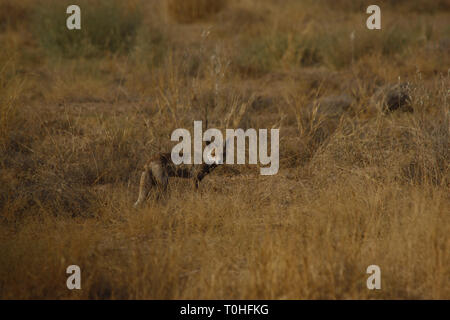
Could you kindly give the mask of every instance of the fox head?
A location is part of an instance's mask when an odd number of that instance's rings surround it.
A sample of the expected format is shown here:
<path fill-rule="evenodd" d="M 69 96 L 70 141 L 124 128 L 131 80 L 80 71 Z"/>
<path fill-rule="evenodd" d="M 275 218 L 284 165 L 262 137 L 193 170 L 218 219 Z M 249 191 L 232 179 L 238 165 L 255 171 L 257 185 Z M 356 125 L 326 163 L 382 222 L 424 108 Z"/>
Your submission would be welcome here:
<path fill-rule="evenodd" d="M 206 143 L 207 148 L 208 146 L 207 157 L 208 161 L 207 164 L 215 164 L 217 165 L 225 163 L 226 155 L 226 146 L 228 143 L 230 139 L 226 139 L 228 140 L 224 143 L 219 143 L 208 141 Z M 219 151 L 222 150 L 222 152 Z"/>

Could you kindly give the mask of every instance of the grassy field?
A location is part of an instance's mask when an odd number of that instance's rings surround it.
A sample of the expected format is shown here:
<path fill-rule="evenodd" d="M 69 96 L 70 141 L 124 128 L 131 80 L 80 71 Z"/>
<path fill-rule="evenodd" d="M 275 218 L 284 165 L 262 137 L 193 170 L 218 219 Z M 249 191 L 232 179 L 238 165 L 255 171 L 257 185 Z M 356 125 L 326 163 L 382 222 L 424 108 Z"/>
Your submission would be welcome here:
<path fill-rule="evenodd" d="M 77 1 L 81 8 L 81 30 L 69 31 L 66 27 L 66 7 L 75 1 L 29 0 L 0 0 L 0 299 L 450 299 L 450 190 L 449 171 L 450 149 L 450 6 L 448 0 L 381 1 L 382 30 L 366 29 L 368 1 L 258 0 Z M 167 196 L 135 210 L 140 172 L 148 157 L 171 149 L 170 133 L 177 128 L 193 129 L 193 120 L 206 120 L 213 128 L 280 128 L 280 171 L 274 176 L 260 176 L 258 165 L 223 165 L 206 178 L 197 192 L 183 179 L 171 179 Z M 398 109 L 389 113 L 382 98 L 397 84 L 407 98 Z M 66 289 L 66 267 L 73 264 L 81 267 L 81 290 Z M 382 290 L 368 290 L 366 268 L 373 263 L 381 268 Z"/>

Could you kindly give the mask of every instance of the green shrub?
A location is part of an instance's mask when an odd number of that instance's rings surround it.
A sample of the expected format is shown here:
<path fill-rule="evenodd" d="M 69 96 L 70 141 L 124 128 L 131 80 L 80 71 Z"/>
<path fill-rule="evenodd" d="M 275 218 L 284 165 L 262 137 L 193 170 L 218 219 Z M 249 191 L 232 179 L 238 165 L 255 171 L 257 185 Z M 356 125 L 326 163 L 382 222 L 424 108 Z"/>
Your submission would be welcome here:
<path fill-rule="evenodd" d="M 316 38 L 323 64 L 339 69 L 345 67 L 367 55 L 376 54 L 387 56 L 391 56 L 404 53 L 408 47 L 417 44 L 418 34 L 417 28 L 413 28 L 399 25 L 392 25 L 384 28 L 380 31 L 375 32 L 364 28 L 360 28 L 356 30 L 352 30 L 348 27 L 339 28 L 331 32 L 325 32 L 319 33 Z M 353 41 L 351 39 L 352 31 L 354 36 Z"/>
<path fill-rule="evenodd" d="M 263 74 L 268 72 L 280 66 L 280 64 L 285 63 L 289 65 L 306 66 L 316 65 L 322 61 L 320 53 L 321 46 L 320 42 L 321 38 L 307 35 L 297 35 L 290 33 L 284 33 L 278 32 L 273 34 L 244 40 L 236 57 L 235 62 L 239 69 L 248 73 Z"/>
<path fill-rule="evenodd" d="M 34 23 L 35 29 L 34 31 L 42 46 L 53 54 L 61 55 L 67 57 L 88 56 L 97 56 L 108 52 L 112 53 L 129 51 L 133 47 L 138 29 L 142 20 L 140 7 L 133 2 L 129 3 L 117 0 L 81 0 L 77 3 L 81 10 L 81 30 L 69 30 L 66 26 L 66 20 L 69 16 L 66 12 L 66 8 L 73 2 L 65 0 L 61 1 L 48 0 L 42 2 L 36 7 Z"/>
<path fill-rule="evenodd" d="M 370 31 L 363 26 L 353 31 L 348 25 L 330 30 L 321 28 L 313 33 L 298 34 L 291 32 L 280 32 L 243 39 L 235 57 L 235 63 L 238 69 L 249 74 L 263 74 L 269 72 L 283 64 L 290 66 L 304 66 L 325 65 L 332 68 L 340 69 L 346 67 L 367 55 L 374 54 L 381 54 L 387 56 L 404 53 L 408 46 L 417 44 L 418 35 L 421 26 L 409 27 L 401 25 L 391 25 L 378 32 Z M 353 41 L 351 36 L 353 33 Z"/>
<path fill-rule="evenodd" d="M 407 46 L 411 44 L 412 40 L 412 36 L 415 35 L 414 32 L 409 31 L 404 28 L 401 28 L 397 26 L 394 26 L 384 31 L 381 41 L 382 51 L 383 55 L 389 55 L 397 53 L 401 53 Z"/>
<path fill-rule="evenodd" d="M 266 36 L 249 39 L 242 43 L 235 62 L 238 68 L 246 72 L 258 74 L 265 73 L 273 69 L 284 54 L 287 49 L 288 45 L 286 36 L 281 34 L 276 34 L 274 35 Z"/>
<path fill-rule="evenodd" d="M 134 62 L 138 65 L 144 66 L 145 70 L 139 70 L 147 72 L 153 67 L 158 66 L 163 62 L 170 44 L 169 40 L 163 27 L 153 24 L 145 24 L 140 29 L 137 35 L 134 49 L 131 56 Z"/>

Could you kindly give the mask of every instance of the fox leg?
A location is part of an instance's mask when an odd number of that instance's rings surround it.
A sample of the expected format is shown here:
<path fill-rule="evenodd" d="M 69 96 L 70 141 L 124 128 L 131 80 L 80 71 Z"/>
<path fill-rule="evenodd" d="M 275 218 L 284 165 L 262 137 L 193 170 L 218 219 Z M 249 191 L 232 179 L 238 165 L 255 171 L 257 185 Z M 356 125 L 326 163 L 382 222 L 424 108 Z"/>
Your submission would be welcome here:
<path fill-rule="evenodd" d="M 147 195 L 149 187 L 148 189 L 148 186 L 149 172 L 148 168 L 145 168 L 141 175 L 140 182 L 139 191 L 139 195 L 137 200 L 134 205 L 134 207 L 138 207 L 145 199 Z"/>
<path fill-rule="evenodd" d="M 153 163 L 152 162 L 151 167 L 152 176 L 156 185 L 158 189 L 157 199 L 159 199 L 161 195 L 165 193 L 167 191 L 168 181 L 168 174 L 166 169 L 161 165 L 157 163 Z"/>

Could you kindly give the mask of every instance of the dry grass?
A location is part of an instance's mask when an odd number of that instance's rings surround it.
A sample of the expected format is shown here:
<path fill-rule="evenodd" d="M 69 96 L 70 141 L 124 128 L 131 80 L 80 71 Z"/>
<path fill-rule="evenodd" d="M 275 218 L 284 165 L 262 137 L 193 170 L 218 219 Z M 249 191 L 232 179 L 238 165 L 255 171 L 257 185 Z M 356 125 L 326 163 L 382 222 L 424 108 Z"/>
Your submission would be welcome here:
<path fill-rule="evenodd" d="M 130 25 L 128 15 L 108 43 L 127 43 L 127 50 L 116 50 L 117 46 L 97 45 L 95 56 L 72 50 L 69 56 L 58 50 L 52 50 L 36 37 L 36 28 L 15 18 L 35 12 L 50 17 L 54 11 L 33 11 L 33 4 L 17 5 L 10 1 L 0 0 L 0 7 L 15 7 L 9 21 L 0 27 L 0 237 L 0 299 L 58 298 L 129 299 L 450 299 L 449 153 L 450 149 L 448 8 L 442 2 L 427 6 L 427 15 L 415 10 L 424 1 L 397 3 L 384 14 L 382 32 L 371 33 L 364 29 L 363 1 L 326 6 L 312 1 L 286 1 L 284 7 L 271 0 L 230 1 L 220 12 L 209 1 L 169 1 L 173 8 L 163 6 L 160 1 L 128 2 L 128 10 L 142 12 L 142 22 Z M 172 179 L 167 197 L 133 210 L 141 167 L 154 152 L 171 150 L 170 134 L 176 127 L 192 128 L 194 120 L 203 120 L 207 114 L 209 127 L 280 128 L 280 172 L 274 176 L 260 176 L 257 166 L 222 166 L 202 182 L 199 192 L 192 192 L 187 181 Z M 377 97 L 382 87 L 404 82 L 413 112 L 382 113 Z M 366 267 L 374 263 L 382 267 L 382 290 L 372 292 L 366 288 Z M 65 268 L 74 263 L 82 269 L 82 290 L 67 290 Z M 164 22 L 166 10 L 183 16 L 175 21 L 201 22 L 188 25 Z M 66 39 L 53 45 L 70 45 L 69 40 L 55 30 L 54 39 Z M 124 31 L 133 29 L 133 41 L 123 42 Z M 98 22 L 108 30 L 108 19 L 99 17 Z M 352 48 L 349 35 L 353 30 L 357 36 Z"/>

